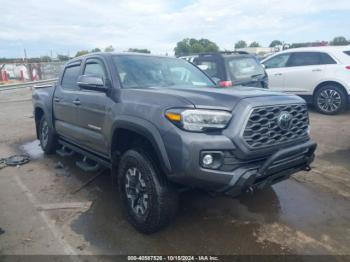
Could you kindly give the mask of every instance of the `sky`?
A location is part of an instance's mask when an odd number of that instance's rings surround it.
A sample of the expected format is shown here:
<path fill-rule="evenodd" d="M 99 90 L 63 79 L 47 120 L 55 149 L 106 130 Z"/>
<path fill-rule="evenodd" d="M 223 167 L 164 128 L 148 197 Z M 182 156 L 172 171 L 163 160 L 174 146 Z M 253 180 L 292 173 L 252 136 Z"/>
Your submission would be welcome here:
<path fill-rule="evenodd" d="M 93 0 L 28 0 L 24 1 L 16 0 L 0 0 L 0 57 L 23 57 L 24 47 L 29 57 L 63 54 L 73 56 L 78 50 L 91 49 L 97 47 L 102 48 L 111 45 L 119 52 L 125 51 L 129 48 L 146 48 L 157 54 L 173 54 L 173 50 L 177 42 L 185 38 L 206 38 L 218 44 L 221 49 L 232 50 L 235 42 L 242 39 L 248 42 L 257 41 L 263 46 L 267 46 L 272 40 L 277 39 L 287 43 L 323 40 L 330 40 L 337 36 L 342 35 L 350 39 L 350 0 L 202 0 L 105 0 L 101 1 Z"/>

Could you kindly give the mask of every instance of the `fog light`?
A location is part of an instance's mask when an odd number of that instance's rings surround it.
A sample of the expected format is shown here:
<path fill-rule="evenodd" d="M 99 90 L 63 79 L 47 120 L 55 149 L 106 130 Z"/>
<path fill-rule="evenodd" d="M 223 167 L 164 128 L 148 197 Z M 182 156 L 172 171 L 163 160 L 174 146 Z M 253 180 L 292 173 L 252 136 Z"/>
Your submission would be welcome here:
<path fill-rule="evenodd" d="M 213 164 L 214 160 L 213 156 L 211 154 L 207 154 L 203 156 L 202 161 L 203 165 L 205 166 L 209 166 Z"/>

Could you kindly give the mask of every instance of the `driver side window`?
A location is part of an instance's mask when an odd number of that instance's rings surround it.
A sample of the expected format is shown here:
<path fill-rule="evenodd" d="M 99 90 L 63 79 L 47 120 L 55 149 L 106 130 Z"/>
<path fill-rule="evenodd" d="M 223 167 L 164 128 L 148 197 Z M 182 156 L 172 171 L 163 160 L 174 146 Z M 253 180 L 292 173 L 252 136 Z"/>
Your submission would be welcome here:
<path fill-rule="evenodd" d="M 106 79 L 106 75 L 104 67 L 100 62 L 94 59 L 90 59 L 92 60 L 87 60 L 87 62 L 84 71 L 83 75 L 91 75 L 103 78 L 104 79 Z"/>
<path fill-rule="evenodd" d="M 266 69 L 281 68 L 286 67 L 288 61 L 290 56 L 289 52 L 288 54 L 281 54 L 274 57 L 264 62 Z"/>

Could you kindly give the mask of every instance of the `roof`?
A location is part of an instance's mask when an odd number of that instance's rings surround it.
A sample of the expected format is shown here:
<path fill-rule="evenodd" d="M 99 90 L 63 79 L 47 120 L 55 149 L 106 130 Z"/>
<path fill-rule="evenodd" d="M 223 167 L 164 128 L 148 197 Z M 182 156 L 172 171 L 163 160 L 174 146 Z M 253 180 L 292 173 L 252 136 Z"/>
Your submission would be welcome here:
<path fill-rule="evenodd" d="M 285 50 L 278 53 L 297 52 L 303 52 L 308 51 L 306 52 L 315 51 L 341 51 L 350 50 L 350 45 L 346 46 L 327 46 L 311 47 L 293 48 Z"/>
<path fill-rule="evenodd" d="M 185 59 L 188 58 L 192 58 L 202 56 L 216 56 L 229 57 L 246 56 L 254 56 L 254 54 L 252 54 L 242 51 L 224 51 L 220 52 L 207 52 L 201 53 L 185 56 L 178 57 L 181 58 Z"/>
<path fill-rule="evenodd" d="M 101 57 L 108 57 L 117 55 L 120 56 L 132 55 L 139 56 L 159 57 L 164 58 L 173 58 L 173 57 L 157 55 L 148 54 L 133 52 L 124 52 L 120 53 L 110 52 L 93 52 L 95 53 L 91 53 L 77 57 L 73 58 L 67 62 L 69 63 L 73 63 L 87 58 L 96 56 L 97 55 Z"/>

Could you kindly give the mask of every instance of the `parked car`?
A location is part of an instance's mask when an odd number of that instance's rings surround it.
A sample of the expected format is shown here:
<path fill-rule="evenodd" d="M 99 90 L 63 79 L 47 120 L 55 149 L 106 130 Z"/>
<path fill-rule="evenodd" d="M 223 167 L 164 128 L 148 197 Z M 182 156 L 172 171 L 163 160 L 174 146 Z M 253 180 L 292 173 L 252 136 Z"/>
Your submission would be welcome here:
<path fill-rule="evenodd" d="M 259 62 L 258 58 L 245 52 L 217 52 L 215 53 L 202 53 L 197 55 L 182 57 L 180 57 L 196 65 L 217 83 L 220 87 L 227 87 L 240 85 L 254 87 L 268 88 L 268 76 L 264 69 Z"/>
<path fill-rule="evenodd" d="M 344 47 L 317 47 L 290 49 L 276 54 L 262 61 L 269 76 L 269 87 L 273 90 L 286 92 L 296 94 L 302 96 L 308 103 L 313 104 L 318 111 L 324 114 L 332 115 L 340 113 L 350 106 L 350 46 Z"/>
<path fill-rule="evenodd" d="M 174 216 L 177 208 L 179 189 L 196 187 L 220 194 L 235 196 L 249 189 L 264 188 L 281 181 L 300 170 L 310 170 L 310 164 L 313 160 L 316 143 L 309 138 L 309 120 L 305 101 L 301 97 L 271 91 L 259 88 L 237 87 L 233 89 L 217 87 L 211 79 L 195 66 L 181 59 L 137 54 L 95 53 L 73 59 L 67 63 L 56 85 L 33 91 L 33 100 L 36 130 L 42 148 L 45 153 L 58 152 L 62 157 L 77 152 L 85 157 L 76 164 L 86 171 L 96 170 L 96 163 L 111 169 L 112 177 L 118 181 L 119 193 L 129 221 L 140 232 L 151 233 L 163 228 Z"/>

